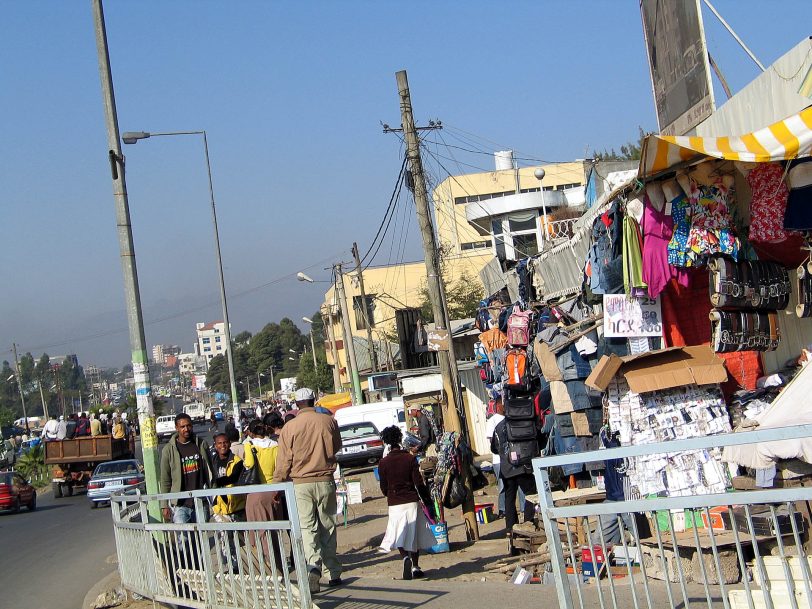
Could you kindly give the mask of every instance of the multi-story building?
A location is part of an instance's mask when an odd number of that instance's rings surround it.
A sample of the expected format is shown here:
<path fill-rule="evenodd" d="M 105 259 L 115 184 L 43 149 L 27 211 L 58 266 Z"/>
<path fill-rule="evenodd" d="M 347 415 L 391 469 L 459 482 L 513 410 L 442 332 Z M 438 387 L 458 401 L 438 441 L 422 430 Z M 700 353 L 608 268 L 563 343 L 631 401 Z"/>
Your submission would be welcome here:
<path fill-rule="evenodd" d="M 225 332 L 225 324 L 221 320 L 216 322 L 204 323 L 200 322 L 196 324 L 197 342 L 195 348 L 197 353 L 205 358 L 207 367 L 212 358 L 216 355 L 224 355 L 228 347 L 226 343 Z"/>
<path fill-rule="evenodd" d="M 202 371 L 206 369 L 206 359 L 194 352 L 189 353 L 181 353 L 176 356 L 180 375 L 193 376 L 197 371 Z"/>
<path fill-rule="evenodd" d="M 496 166 L 494 171 L 452 176 L 437 185 L 432 194 L 435 213 L 435 229 L 442 252 L 444 281 L 451 286 L 461 280 L 481 286 L 479 273 L 495 256 L 504 262 L 536 254 L 546 241 L 554 237 L 568 218 L 580 215 L 585 203 L 585 170 L 589 165 L 581 161 L 514 169 L 510 152 L 500 152 L 495 154 Z M 370 323 L 374 342 L 379 343 L 378 360 L 385 363 L 388 355 L 385 349 L 387 339 L 396 340 L 395 309 L 419 307 L 422 301 L 422 289 L 426 283 L 425 262 L 420 260 L 391 266 L 368 267 L 363 272 L 366 302 L 362 302 L 355 271 L 344 274 L 346 307 L 350 314 L 350 324 L 361 371 L 370 369 L 367 340 L 366 321 Z M 332 312 L 333 324 L 326 323 L 328 364 L 333 365 L 330 341 L 335 340 L 341 381 L 348 384 L 341 318 L 335 290 L 332 286 L 326 293 L 321 310 L 326 319 Z M 544 169 L 543 180 L 536 178 L 537 169 Z"/>
<path fill-rule="evenodd" d="M 165 365 L 167 357 L 180 354 L 181 348 L 177 345 L 154 345 L 152 350 L 153 362 L 160 365 Z"/>

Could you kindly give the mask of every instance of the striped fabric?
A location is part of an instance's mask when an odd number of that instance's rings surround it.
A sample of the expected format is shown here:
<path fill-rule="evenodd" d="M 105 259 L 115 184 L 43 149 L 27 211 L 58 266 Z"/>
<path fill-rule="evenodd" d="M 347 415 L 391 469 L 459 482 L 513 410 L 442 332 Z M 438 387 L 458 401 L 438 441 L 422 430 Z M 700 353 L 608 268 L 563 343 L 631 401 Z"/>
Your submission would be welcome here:
<path fill-rule="evenodd" d="M 644 178 L 665 170 L 680 162 L 698 160 L 704 157 L 753 162 L 766 162 L 790 159 L 810 155 L 812 151 L 812 105 L 801 112 L 754 132 L 736 137 L 706 137 L 649 135 L 644 142 L 639 177 Z"/>

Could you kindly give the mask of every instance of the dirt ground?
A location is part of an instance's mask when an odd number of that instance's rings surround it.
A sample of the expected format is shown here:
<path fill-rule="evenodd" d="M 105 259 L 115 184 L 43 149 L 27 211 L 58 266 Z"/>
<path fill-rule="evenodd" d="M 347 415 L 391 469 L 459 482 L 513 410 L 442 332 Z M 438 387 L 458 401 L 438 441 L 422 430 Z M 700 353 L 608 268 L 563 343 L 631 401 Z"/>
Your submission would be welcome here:
<path fill-rule="evenodd" d="M 384 555 L 378 550 L 387 525 L 387 504 L 371 471 L 357 475 L 349 474 L 347 478 L 361 481 L 363 497 L 363 503 L 349 506 L 346 526 L 341 518 L 338 535 L 339 552 L 347 577 L 371 577 L 387 579 L 400 578 L 401 564 L 397 550 Z M 466 541 L 466 535 L 460 508 L 444 511 L 449 527 L 450 552 L 441 554 L 427 554 L 421 557 L 420 566 L 431 580 L 480 581 L 484 580 L 507 581 L 504 575 L 485 572 L 484 567 L 507 555 L 507 545 L 504 528 L 504 519 L 498 519 L 493 522 L 479 525 L 480 541 L 475 543 Z M 476 493 L 475 503 L 497 503 L 496 486 L 492 485 Z"/>

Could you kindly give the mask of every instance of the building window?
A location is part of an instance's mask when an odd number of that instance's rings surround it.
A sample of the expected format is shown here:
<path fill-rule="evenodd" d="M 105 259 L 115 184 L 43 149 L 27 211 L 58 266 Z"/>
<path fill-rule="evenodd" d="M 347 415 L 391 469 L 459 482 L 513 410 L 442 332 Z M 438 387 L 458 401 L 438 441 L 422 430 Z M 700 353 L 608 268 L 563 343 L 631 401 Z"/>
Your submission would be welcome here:
<path fill-rule="evenodd" d="M 220 338 L 219 336 L 215 338 L 215 342 L 218 343 L 222 342 L 221 341 L 221 336 Z"/>
<path fill-rule="evenodd" d="M 216 348 L 217 351 L 221 351 L 222 349 L 222 348 L 219 344 Z"/>
<path fill-rule="evenodd" d="M 362 308 L 362 300 L 361 296 L 353 296 L 353 307 L 355 318 L 355 326 L 357 330 L 367 329 L 366 321 L 364 318 L 364 312 Z M 374 303 L 375 295 L 366 295 L 366 319 L 368 319 L 371 327 L 375 327 L 374 312 Z"/>
<path fill-rule="evenodd" d="M 202 343 L 205 344 L 209 344 L 210 342 L 210 338 L 206 337 L 204 338 L 202 338 Z"/>
<path fill-rule="evenodd" d="M 461 251 L 467 251 L 481 249 L 486 249 L 491 247 L 492 241 L 490 239 L 486 240 L 473 242 L 461 243 Z"/>
<path fill-rule="evenodd" d="M 204 347 L 204 352 L 209 352 L 211 351 L 211 347 Z"/>
<path fill-rule="evenodd" d="M 215 327 L 214 329 L 214 333 L 219 333 L 219 329 Z"/>

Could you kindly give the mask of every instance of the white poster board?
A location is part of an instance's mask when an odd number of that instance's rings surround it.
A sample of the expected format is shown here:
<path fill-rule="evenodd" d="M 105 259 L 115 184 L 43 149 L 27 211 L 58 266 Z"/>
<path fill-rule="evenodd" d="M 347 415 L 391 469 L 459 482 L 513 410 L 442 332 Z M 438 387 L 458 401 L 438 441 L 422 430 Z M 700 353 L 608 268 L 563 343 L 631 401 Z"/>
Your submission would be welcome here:
<path fill-rule="evenodd" d="M 604 336 L 611 338 L 661 337 L 663 331 L 661 305 L 657 299 L 643 298 L 630 298 L 623 294 L 616 295 L 603 295 L 604 320 Z"/>

